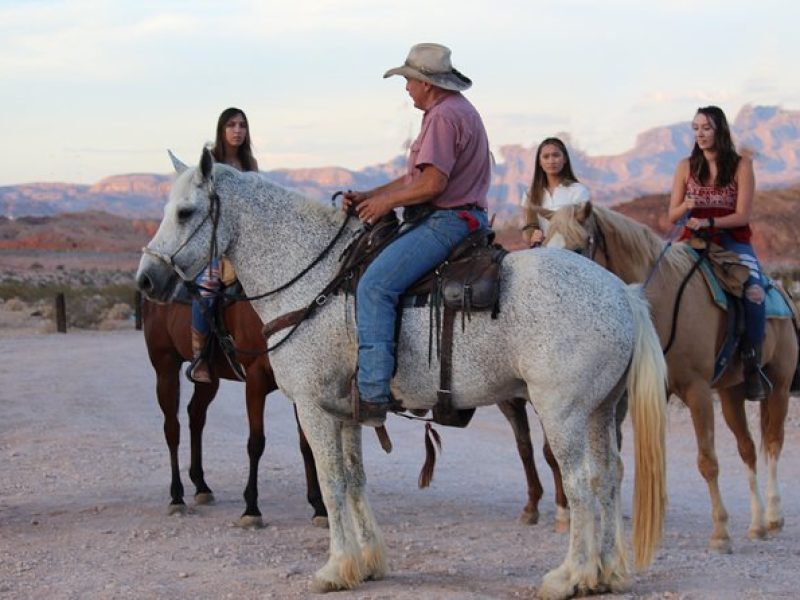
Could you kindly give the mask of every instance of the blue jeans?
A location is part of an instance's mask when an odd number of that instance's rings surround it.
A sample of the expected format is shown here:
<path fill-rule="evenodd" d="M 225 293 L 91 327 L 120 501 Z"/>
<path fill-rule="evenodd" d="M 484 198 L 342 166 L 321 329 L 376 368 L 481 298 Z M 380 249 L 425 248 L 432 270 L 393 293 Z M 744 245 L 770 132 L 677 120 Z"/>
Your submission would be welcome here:
<path fill-rule="evenodd" d="M 766 298 L 759 303 L 750 300 L 747 296 L 747 288 L 756 285 L 765 288 L 765 282 L 760 265 L 751 244 L 737 241 L 723 231 L 720 237 L 720 245 L 727 250 L 738 254 L 740 259 L 750 270 L 750 276 L 744 285 L 745 293 L 743 300 L 745 315 L 745 334 L 746 342 L 752 347 L 758 346 L 764 341 L 766 320 L 765 307 Z"/>
<path fill-rule="evenodd" d="M 200 294 L 200 298 L 194 297 L 192 301 L 192 328 L 199 333 L 203 335 L 208 335 L 210 331 L 211 320 L 216 299 L 216 293 L 220 287 L 221 283 L 219 278 L 220 266 L 219 259 L 214 258 L 208 266 L 202 270 L 200 274 L 196 277 L 195 283 L 201 287 Z"/>
<path fill-rule="evenodd" d="M 433 213 L 418 225 L 387 246 L 369 266 L 359 282 L 356 297 L 359 348 L 358 361 L 358 387 L 361 398 L 368 402 L 388 402 L 390 394 L 390 383 L 395 363 L 395 329 L 397 305 L 401 296 L 410 286 L 445 260 L 451 250 L 469 234 L 467 222 L 458 216 L 458 210 L 440 210 Z M 488 220 L 485 211 L 475 209 L 468 212 L 477 220 L 481 228 L 488 228 Z"/>

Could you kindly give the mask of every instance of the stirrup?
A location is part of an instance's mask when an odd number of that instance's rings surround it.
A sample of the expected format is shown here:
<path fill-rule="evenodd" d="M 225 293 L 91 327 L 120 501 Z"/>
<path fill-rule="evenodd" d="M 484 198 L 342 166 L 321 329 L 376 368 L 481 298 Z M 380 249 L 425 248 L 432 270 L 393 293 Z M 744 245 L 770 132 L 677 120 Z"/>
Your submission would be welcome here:
<path fill-rule="evenodd" d="M 198 356 L 190 362 L 185 371 L 186 377 L 193 383 L 198 384 L 202 384 L 211 383 L 210 364 L 208 367 L 209 378 L 208 381 L 203 380 L 195 378 L 194 374 L 194 370 L 199 366 L 200 362 L 206 360 L 202 356 Z M 207 365 L 209 363 L 206 361 Z"/>
<path fill-rule="evenodd" d="M 237 360 L 234 342 L 230 335 L 217 335 L 219 344 L 228 363 L 235 376 L 238 380 L 243 382 L 246 381 L 246 372 L 242 364 Z"/>
<path fill-rule="evenodd" d="M 745 400 L 760 402 L 766 401 L 773 389 L 772 383 L 760 367 L 756 369 L 756 370 L 745 377 L 744 388 L 745 386 Z M 752 377 L 757 378 L 756 382 L 749 384 L 748 379 Z M 757 386 L 759 389 L 747 389 L 752 385 L 753 387 Z M 757 392 L 755 393 L 747 393 L 749 392 Z"/>

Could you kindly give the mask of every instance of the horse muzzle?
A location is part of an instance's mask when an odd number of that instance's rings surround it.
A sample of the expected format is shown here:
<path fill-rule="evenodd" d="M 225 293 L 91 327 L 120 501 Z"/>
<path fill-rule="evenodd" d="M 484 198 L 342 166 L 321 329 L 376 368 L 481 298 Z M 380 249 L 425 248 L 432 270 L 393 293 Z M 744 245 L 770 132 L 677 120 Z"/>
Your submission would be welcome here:
<path fill-rule="evenodd" d="M 162 302 L 166 302 L 171 300 L 175 292 L 180 279 L 175 271 L 158 262 L 151 259 L 145 255 L 141 259 L 139 268 L 136 275 L 136 284 L 139 290 L 147 297 L 152 300 Z"/>

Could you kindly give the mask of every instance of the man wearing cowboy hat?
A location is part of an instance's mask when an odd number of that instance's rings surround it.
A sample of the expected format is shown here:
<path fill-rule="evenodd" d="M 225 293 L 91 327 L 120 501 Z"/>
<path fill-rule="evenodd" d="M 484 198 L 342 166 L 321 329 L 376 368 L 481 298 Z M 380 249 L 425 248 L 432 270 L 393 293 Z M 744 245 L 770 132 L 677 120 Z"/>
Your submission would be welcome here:
<path fill-rule="evenodd" d="M 410 149 L 406 175 L 367 192 L 348 192 L 345 196 L 344 209 L 354 208 L 361 222 L 371 225 L 396 208 L 404 207 L 404 219 L 409 221 L 409 212 L 418 211 L 424 204 L 431 210 L 427 215 L 383 250 L 364 273 L 358 286 L 356 299 L 359 347 L 357 387 L 359 395 L 359 418 L 365 425 L 378 426 L 384 422 L 390 399 L 390 382 L 395 364 L 395 326 L 397 305 L 400 297 L 411 284 L 445 260 L 450 251 L 473 230 L 488 227 L 486 198 L 490 183 L 491 161 L 487 135 L 479 113 L 460 92 L 471 87 L 472 81 L 451 66 L 450 49 L 439 44 L 423 43 L 412 47 L 404 64 L 385 73 L 384 78 L 399 74 L 406 78 L 406 89 L 417 108 L 424 112 L 420 132 Z"/>

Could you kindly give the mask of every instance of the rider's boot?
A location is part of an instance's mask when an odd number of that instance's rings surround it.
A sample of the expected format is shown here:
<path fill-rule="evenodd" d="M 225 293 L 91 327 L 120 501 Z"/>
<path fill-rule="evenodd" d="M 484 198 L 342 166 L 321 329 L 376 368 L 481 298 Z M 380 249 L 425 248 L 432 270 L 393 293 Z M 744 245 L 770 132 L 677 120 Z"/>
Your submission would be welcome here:
<path fill-rule="evenodd" d="M 747 345 L 742 351 L 742 360 L 744 376 L 745 394 L 746 399 L 754 401 L 762 401 L 766 399 L 772 388 L 772 384 L 764 373 L 761 367 L 761 360 L 762 348 L 760 343 L 754 346 Z"/>
<path fill-rule="evenodd" d="M 196 383 L 211 383 L 211 377 L 208 362 L 203 354 L 207 341 L 207 336 L 199 332 L 192 328 L 191 330 L 193 359 L 187 370 L 187 377 L 192 381 Z"/>

